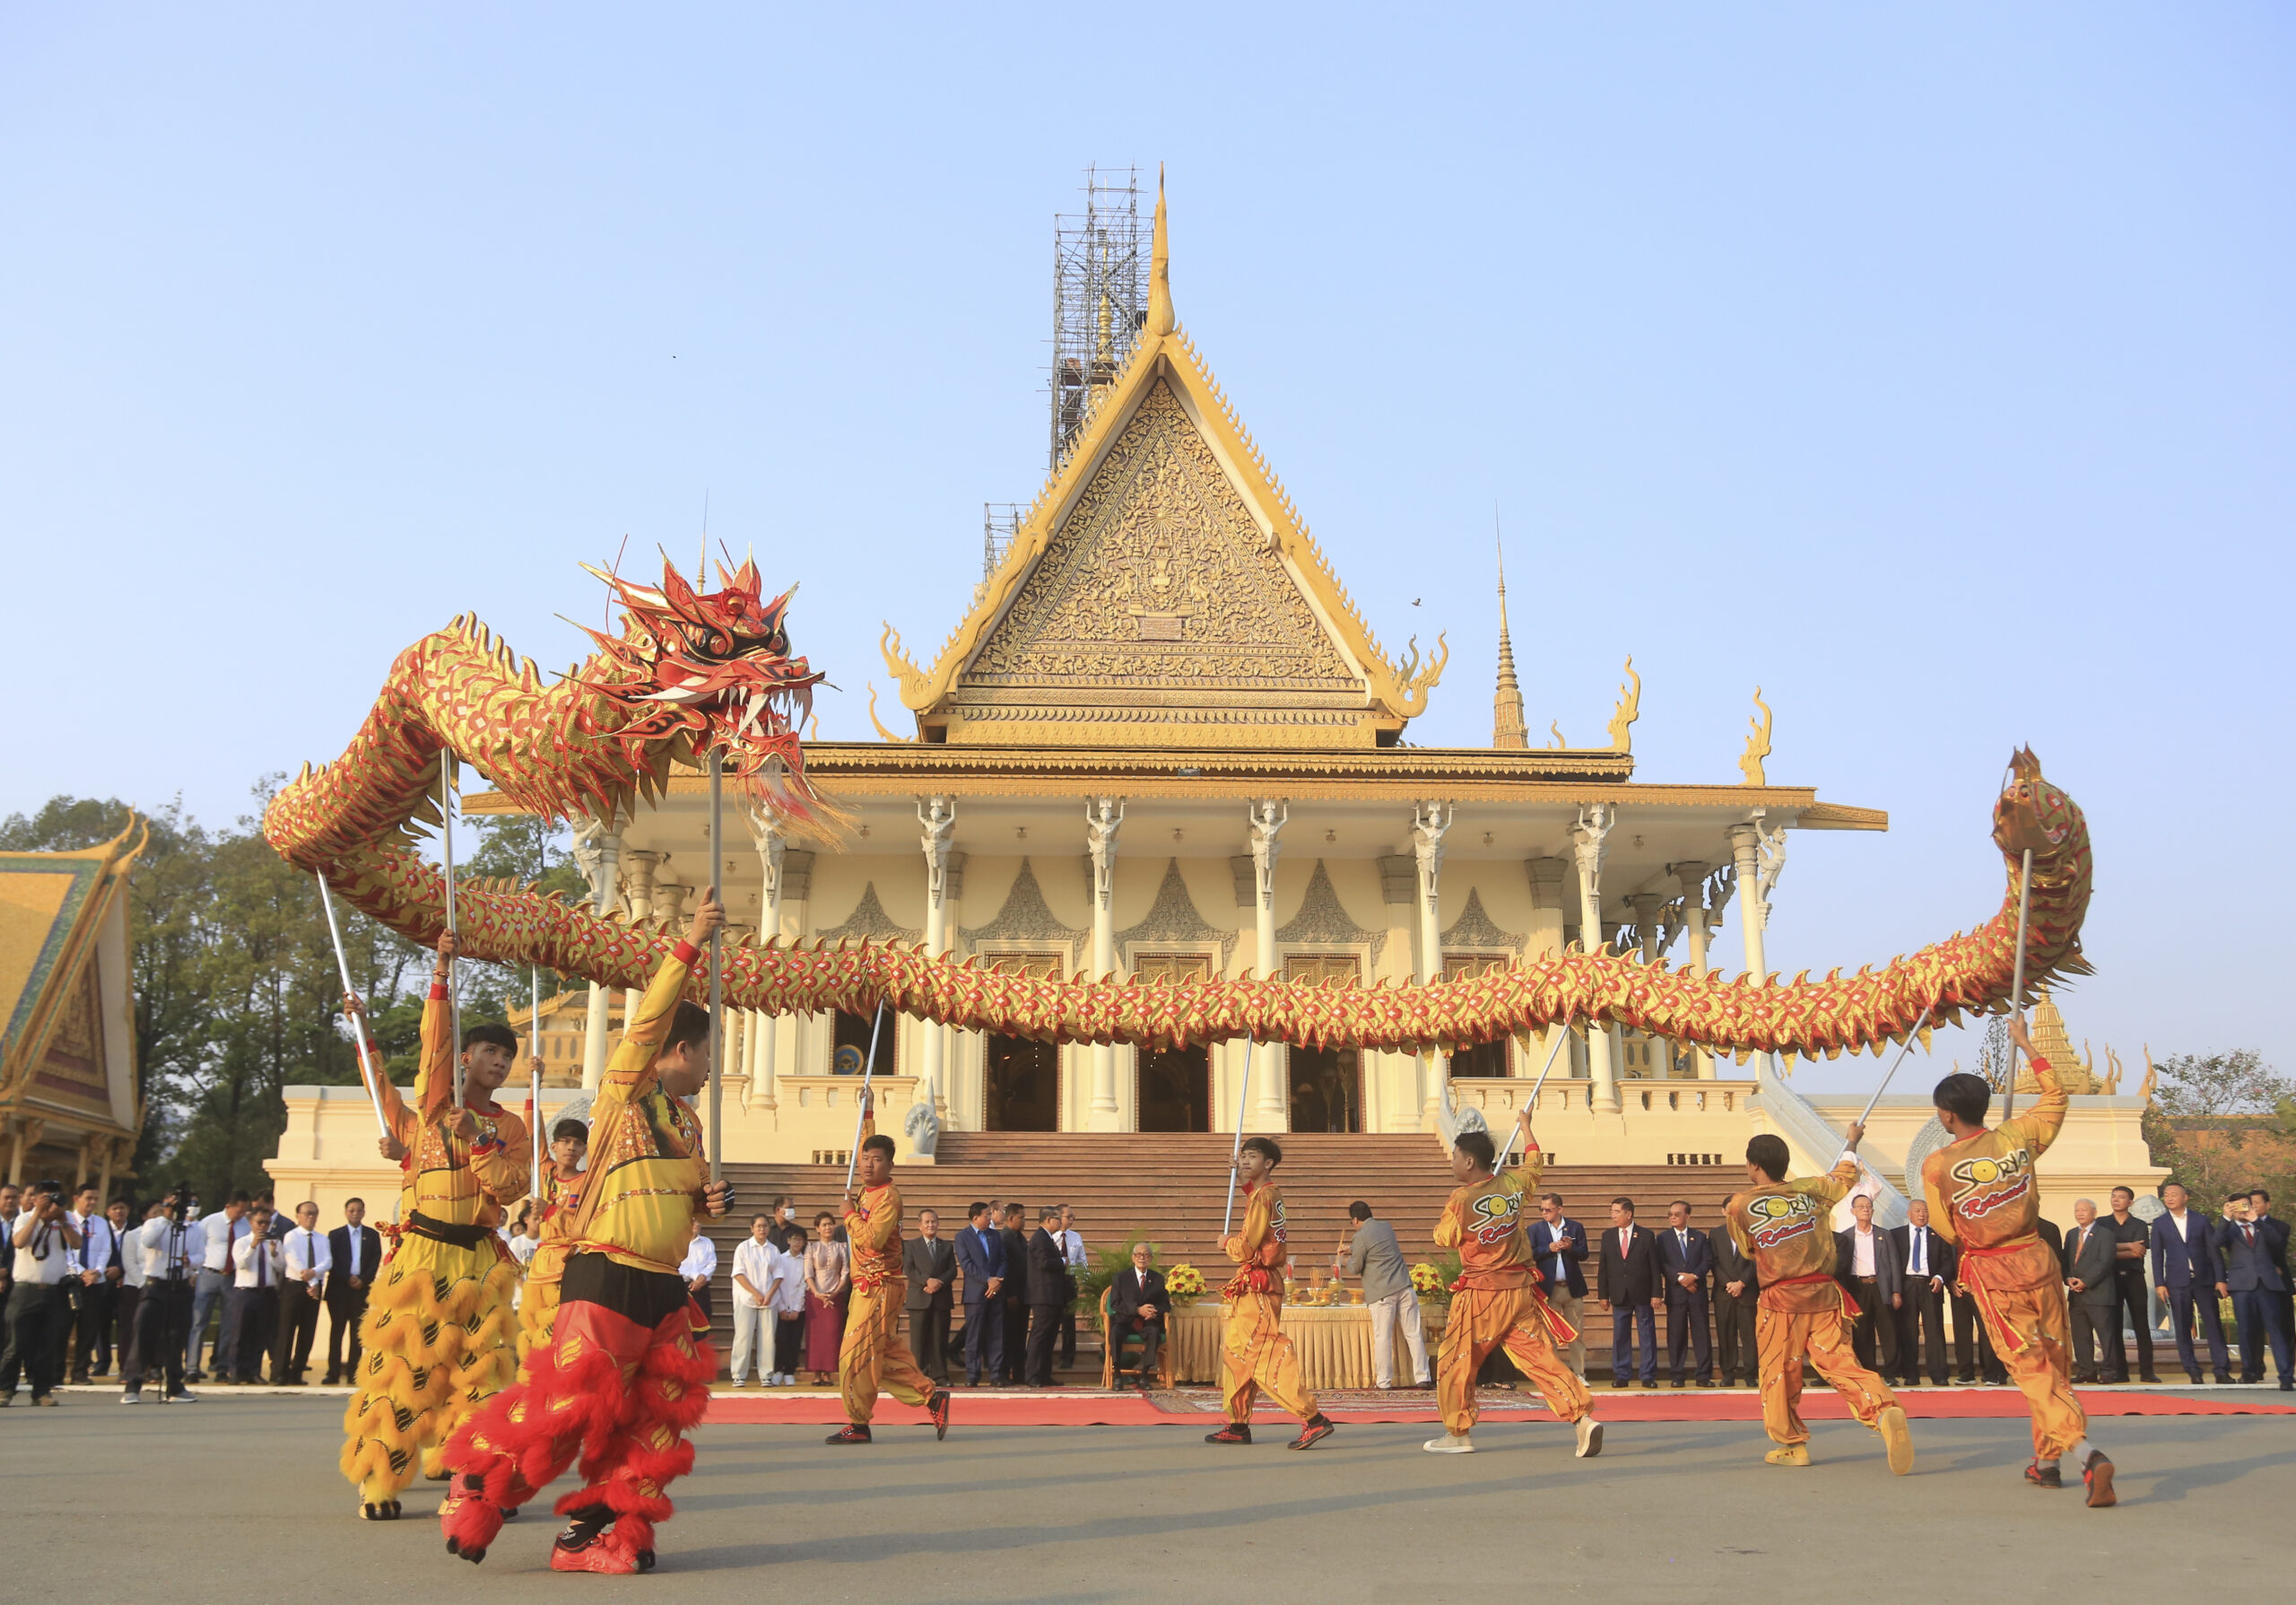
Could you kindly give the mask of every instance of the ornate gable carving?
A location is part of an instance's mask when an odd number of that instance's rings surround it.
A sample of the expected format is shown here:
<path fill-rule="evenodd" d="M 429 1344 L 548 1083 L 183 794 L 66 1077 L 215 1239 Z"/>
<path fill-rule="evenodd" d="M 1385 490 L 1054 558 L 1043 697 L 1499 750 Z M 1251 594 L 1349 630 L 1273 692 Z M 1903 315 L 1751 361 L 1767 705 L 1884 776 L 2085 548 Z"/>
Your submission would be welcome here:
<path fill-rule="evenodd" d="M 922 931 L 897 924 L 883 907 L 872 880 L 865 885 L 865 891 L 851 915 L 838 927 L 822 929 L 818 934 L 822 940 L 866 939 L 878 942 L 898 939 L 914 946 L 922 943 Z"/>
<path fill-rule="evenodd" d="M 1387 933 L 1357 927 L 1338 899 L 1323 859 L 1318 859 L 1300 910 L 1292 920 L 1274 933 L 1276 942 L 1289 944 L 1369 945 L 1371 971 L 1376 973 Z"/>
<path fill-rule="evenodd" d="M 961 929 L 961 937 L 975 949 L 983 942 L 1058 942 L 1067 946 L 1072 969 L 1079 961 L 1083 944 L 1090 938 L 1090 929 L 1063 925 L 1046 901 L 1029 859 L 1024 857 L 1015 879 L 998 913 L 984 926 Z"/>
<path fill-rule="evenodd" d="M 1231 957 L 1239 932 L 1213 926 L 1202 918 L 1174 858 L 1168 859 L 1168 867 L 1152 907 L 1139 924 L 1115 933 L 1114 939 L 1119 954 L 1131 945 L 1145 943 L 1187 945 L 1219 943 L 1223 971 Z"/>
<path fill-rule="evenodd" d="M 1527 941 L 1525 936 L 1502 930 L 1490 919 L 1480 900 L 1479 889 L 1471 887 L 1468 900 L 1457 920 L 1440 935 L 1445 948 L 1486 949 L 1502 947 L 1511 948 L 1519 958 Z"/>

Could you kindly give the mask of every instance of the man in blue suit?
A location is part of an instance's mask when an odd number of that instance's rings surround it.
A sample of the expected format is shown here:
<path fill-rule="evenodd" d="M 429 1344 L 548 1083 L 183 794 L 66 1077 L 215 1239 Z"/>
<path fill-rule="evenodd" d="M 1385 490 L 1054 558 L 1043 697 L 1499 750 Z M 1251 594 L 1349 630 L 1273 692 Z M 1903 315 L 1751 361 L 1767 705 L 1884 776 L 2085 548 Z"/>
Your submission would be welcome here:
<path fill-rule="evenodd" d="M 965 1309 L 964 1340 L 968 1386 L 978 1386 L 984 1364 L 992 1378 L 1001 1374 L 1004 1355 L 1002 1291 L 1007 1271 L 1005 1248 L 987 1202 L 975 1202 L 968 1208 L 969 1226 L 957 1234 L 956 1251 Z"/>
<path fill-rule="evenodd" d="M 2296 1391 L 2296 1375 L 2292 1375 L 2291 1337 L 2281 1319 L 2280 1300 L 2288 1288 L 2284 1242 L 2276 1221 L 2249 1218 L 2248 1195 L 2241 1192 L 2228 1201 L 2237 1214 L 2220 1226 L 2216 1243 L 2222 1260 L 2222 1278 L 2234 1304 L 2242 1362 L 2242 1383 L 2254 1383 L 2263 1381 L 2263 1347 L 2268 1337 L 2283 1391 Z"/>
<path fill-rule="evenodd" d="M 1698 1387 L 1713 1387 L 1712 1345 L 1709 1314 L 1709 1286 L 1715 1263 L 1706 1233 L 1689 1226 L 1692 1207 L 1679 1199 L 1668 1206 L 1668 1227 L 1657 1234 L 1660 1265 L 1664 1278 L 1667 1318 L 1668 1368 L 1674 1388 L 1684 1386 L 1683 1362 L 1686 1339 L 1694 1344 Z"/>
<path fill-rule="evenodd" d="M 1587 1291 L 1581 1264 L 1588 1251 L 1585 1226 L 1566 1217 L 1561 1194 L 1550 1191 L 1538 1195 L 1539 1218 L 1529 1227 L 1529 1240 L 1534 1257 L 1547 1279 L 1544 1290 L 1549 1302 L 1578 1334 L 1558 1352 L 1573 1373 L 1584 1379 L 1586 1344 L 1581 1308 Z"/>
<path fill-rule="evenodd" d="M 2159 1281 L 2155 1291 L 2170 1313 L 2179 1358 L 2193 1383 L 2205 1381 L 2195 1347 L 2193 1327 L 2196 1312 L 2207 1341 L 2215 1383 L 2228 1385 L 2232 1380 L 2218 1304 L 2223 1290 L 2214 1247 L 2216 1223 L 2188 1208 L 2188 1191 L 2179 1182 L 2165 1182 L 2159 1193 L 2167 1211 L 2152 1223 L 2150 1245 Z"/>

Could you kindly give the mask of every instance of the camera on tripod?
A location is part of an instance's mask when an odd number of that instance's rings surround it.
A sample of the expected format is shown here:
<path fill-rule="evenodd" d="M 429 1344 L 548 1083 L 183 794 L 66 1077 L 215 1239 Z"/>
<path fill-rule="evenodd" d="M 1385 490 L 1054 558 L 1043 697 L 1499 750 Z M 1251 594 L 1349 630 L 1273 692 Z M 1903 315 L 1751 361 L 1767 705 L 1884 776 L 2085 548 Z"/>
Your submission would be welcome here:
<path fill-rule="evenodd" d="M 196 1199 L 192 1183 L 187 1180 L 178 1182 L 162 1199 L 162 1207 L 167 1217 L 181 1225 L 187 1217 L 189 1211 L 196 1207 Z"/>

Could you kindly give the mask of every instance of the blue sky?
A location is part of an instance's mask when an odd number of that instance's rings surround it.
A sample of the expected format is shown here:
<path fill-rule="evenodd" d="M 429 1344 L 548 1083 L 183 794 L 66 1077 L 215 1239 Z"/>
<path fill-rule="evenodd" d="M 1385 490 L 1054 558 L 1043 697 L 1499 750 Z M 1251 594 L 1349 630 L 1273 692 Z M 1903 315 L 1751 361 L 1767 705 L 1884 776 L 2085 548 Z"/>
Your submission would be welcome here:
<path fill-rule="evenodd" d="M 570 662 L 601 597 L 574 564 L 663 544 L 691 562 L 706 495 L 713 533 L 803 588 L 794 628 L 834 680 L 822 733 L 862 737 L 882 620 L 927 655 L 961 614 L 978 571 L 979 503 L 1031 498 L 1041 480 L 1050 224 L 1090 161 L 1169 164 L 1178 310 L 1384 640 L 1448 632 L 1453 665 L 1414 740 L 1489 740 L 1492 508 L 1504 511 L 1518 653 L 1533 728 L 1598 740 L 1627 653 L 1643 674 L 1642 779 L 1730 780 L 1756 684 L 1777 711 L 1772 779 L 1892 813 L 1889 835 L 1801 835 L 1779 894 L 1770 956 L 1783 970 L 1881 960 L 1985 918 L 2001 891 L 1986 814 L 2012 744 L 2031 740 L 2096 831 L 2095 978 L 2065 1001 L 2075 1037 L 2158 1052 L 2251 1045 L 2291 1068 L 2279 858 L 2292 784 L 2285 615 L 2295 485 L 2295 15 L 2269 4 L 1845 7 L 1157 8 L 1150 12 L 726 7 L 0 7 L 0 535 L 13 579 L 0 810 L 68 790 L 235 816 L 257 775 L 339 752 L 396 650 L 467 608 L 548 666 Z"/>

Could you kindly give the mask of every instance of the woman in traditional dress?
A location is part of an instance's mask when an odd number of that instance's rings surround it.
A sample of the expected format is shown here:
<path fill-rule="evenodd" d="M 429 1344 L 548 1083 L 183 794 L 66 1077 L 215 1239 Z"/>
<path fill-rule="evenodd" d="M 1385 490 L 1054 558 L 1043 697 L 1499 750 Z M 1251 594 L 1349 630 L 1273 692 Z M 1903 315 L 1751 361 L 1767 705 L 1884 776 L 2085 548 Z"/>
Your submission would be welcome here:
<path fill-rule="evenodd" d="M 806 1246 L 804 1258 L 806 1289 L 804 1328 L 805 1366 L 823 1386 L 838 1374 L 849 1289 L 849 1259 L 847 1245 L 835 1240 L 836 1219 L 826 1210 L 816 1217 L 814 1241 Z"/>

